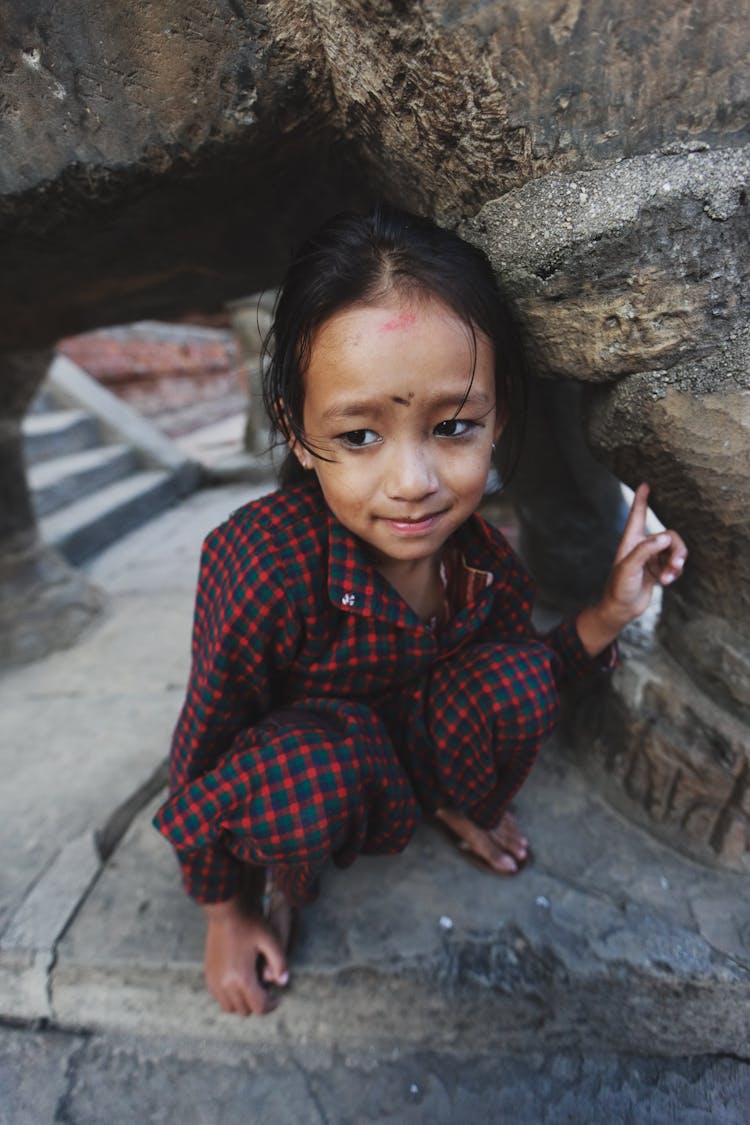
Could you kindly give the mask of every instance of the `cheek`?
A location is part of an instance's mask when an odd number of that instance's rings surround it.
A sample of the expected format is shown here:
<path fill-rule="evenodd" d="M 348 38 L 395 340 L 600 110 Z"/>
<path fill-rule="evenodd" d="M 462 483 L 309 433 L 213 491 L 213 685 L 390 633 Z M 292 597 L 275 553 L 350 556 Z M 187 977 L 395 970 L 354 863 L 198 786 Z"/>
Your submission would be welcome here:
<path fill-rule="evenodd" d="M 487 455 L 484 451 L 477 449 L 446 459 L 443 470 L 446 478 L 450 478 L 456 488 L 472 491 L 478 489 L 483 492 L 485 486 L 489 468 Z"/>
<path fill-rule="evenodd" d="M 367 495 L 371 490 L 371 471 L 368 471 L 368 466 L 347 460 L 342 462 L 325 464 L 318 469 L 318 479 L 324 494 L 330 503 L 334 501 L 340 505 L 357 505 L 359 498 Z"/>
<path fill-rule="evenodd" d="M 471 466 L 464 464 L 461 469 L 450 475 L 443 476 L 444 483 L 462 507 L 475 511 L 481 503 L 487 486 L 488 472 L 488 467 L 484 457 L 478 464 Z"/>

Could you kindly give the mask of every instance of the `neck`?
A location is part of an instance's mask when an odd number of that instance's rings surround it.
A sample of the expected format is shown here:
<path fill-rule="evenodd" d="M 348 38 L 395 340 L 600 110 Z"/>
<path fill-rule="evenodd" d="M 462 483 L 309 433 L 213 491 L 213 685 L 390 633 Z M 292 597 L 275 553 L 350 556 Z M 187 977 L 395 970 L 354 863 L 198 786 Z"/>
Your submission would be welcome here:
<path fill-rule="evenodd" d="M 375 560 L 375 567 L 410 607 L 425 622 L 438 613 L 442 607 L 443 592 L 439 574 L 440 556 L 436 555 L 425 559 L 413 560 Z"/>

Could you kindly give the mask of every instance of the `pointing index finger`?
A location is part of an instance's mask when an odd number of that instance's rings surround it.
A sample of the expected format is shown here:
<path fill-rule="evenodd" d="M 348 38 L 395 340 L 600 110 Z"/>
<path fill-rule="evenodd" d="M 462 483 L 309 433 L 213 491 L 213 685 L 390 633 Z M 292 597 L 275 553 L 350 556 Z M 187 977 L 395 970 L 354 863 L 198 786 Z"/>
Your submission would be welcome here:
<path fill-rule="evenodd" d="M 638 487 L 634 495 L 630 511 L 622 536 L 615 561 L 619 561 L 641 542 L 646 535 L 646 524 L 648 509 L 648 501 L 650 486 L 643 482 Z"/>

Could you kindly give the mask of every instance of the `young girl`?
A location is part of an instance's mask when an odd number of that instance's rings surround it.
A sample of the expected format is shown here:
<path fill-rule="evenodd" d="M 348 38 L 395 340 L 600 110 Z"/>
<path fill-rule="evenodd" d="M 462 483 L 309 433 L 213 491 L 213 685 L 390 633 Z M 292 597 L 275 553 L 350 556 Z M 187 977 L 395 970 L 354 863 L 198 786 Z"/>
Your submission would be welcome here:
<path fill-rule="evenodd" d="M 507 808 L 557 719 L 559 686 L 613 660 L 612 643 L 623 626 L 647 608 L 654 585 L 678 578 L 687 554 L 677 533 L 645 534 L 647 486 L 639 488 L 603 599 L 542 638 L 531 625 L 532 585 L 500 532 L 476 516 L 497 441 L 512 461 L 524 412 L 523 356 L 513 322 L 484 254 L 449 231 L 394 209 L 379 207 L 369 216 L 339 215 L 302 249 L 290 268 L 277 307 L 264 390 L 267 408 L 289 449 L 282 490 L 244 506 L 205 540 L 198 584 L 190 682 L 172 745 L 170 796 L 155 822 L 177 851 L 187 891 L 206 907 L 205 971 L 208 987 L 223 1009 L 245 1015 L 270 1011 L 288 977 L 286 948 L 292 908 L 313 899 L 324 863 L 349 864 L 359 852 L 395 853 L 405 848 L 423 811 L 439 819 L 467 852 L 498 874 L 514 874 L 527 858 L 527 842 Z M 247 913 L 241 892 L 247 871 L 267 871 L 266 915 Z"/>

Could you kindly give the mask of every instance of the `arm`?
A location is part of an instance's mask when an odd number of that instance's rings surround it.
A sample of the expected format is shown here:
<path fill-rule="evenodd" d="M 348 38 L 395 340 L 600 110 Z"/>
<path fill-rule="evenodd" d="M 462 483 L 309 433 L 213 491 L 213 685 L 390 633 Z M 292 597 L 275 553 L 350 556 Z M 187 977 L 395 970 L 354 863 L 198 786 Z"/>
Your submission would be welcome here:
<path fill-rule="evenodd" d="M 647 609 L 655 584 L 668 585 L 681 575 L 687 555 L 685 544 L 675 530 L 649 536 L 645 529 L 649 488 L 642 484 L 635 495 L 632 507 L 603 596 L 595 605 L 583 610 L 574 618 L 566 618 L 542 638 L 555 655 L 554 673 L 559 686 L 585 679 L 596 669 L 607 669 L 615 666 L 617 655 L 614 643 L 622 628 Z M 503 641 L 539 635 L 530 621 L 534 590 L 521 564 L 506 543 L 506 563 L 492 627 Z"/>
<path fill-rule="evenodd" d="M 208 990 L 223 1010 L 245 1016 L 270 1012 L 279 1000 L 264 985 L 284 986 L 288 980 L 284 938 L 263 916 L 249 914 L 242 901 L 243 866 L 224 846 L 219 814 L 205 813 L 196 791 L 206 782 L 210 786 L 239 736 L 254 724 L 273 706 L 273 683 L 291 663 L 297 648 L 298 623 L 284 593 L 282 572 L 249 525 L 233 519 L 206 538 L 203 549 L 195 605 L 191 669 L 186 697 L 173 737 L 170 761 L 170 797 L 154 819 L 157 827 L 169 840 L 177 852 L 187 893 L 205 906 L 206 928 L 204 971 Z"/>
<path fill-rule="evenodd" d="M 603 596 L 595 605 L 583 610 L 576 619 L 577 633 L 588 655 L 594 658 L 604 651 L 617 637 L 623 628 L 647 609 L 656 585 L 667 586 L 681 575 L 687 556 L 687 549 L 679 534 L 672 530 L 649 536 L 646 531 L 647 506 L 649 491 L 648 485 L 641 484 L 636 492 L 631 510 Z"/>
<path fill-rule="evenodd" d="M 190 788 L 218 766 L 239 733 L 253 725 L 272 706 L 272 682 L 292 660 L 297 642 L 297 623 L 284 594 L 281 575 L 266 551 L 257 549 L 252 528 L 235 520 L 212 533 L 204 544 L 196 596 L 191 670 L 186 697 L 173 737 L 170 761 L 170 798 L 155 817 L 156 826 L 174 846 L 180 860 L 186 891 L 203 904 L 228 901 L 238 892 L 241 866 L 217 838 L 193 840 L 197 833 L 191 814 L 193 803 Z"/>

